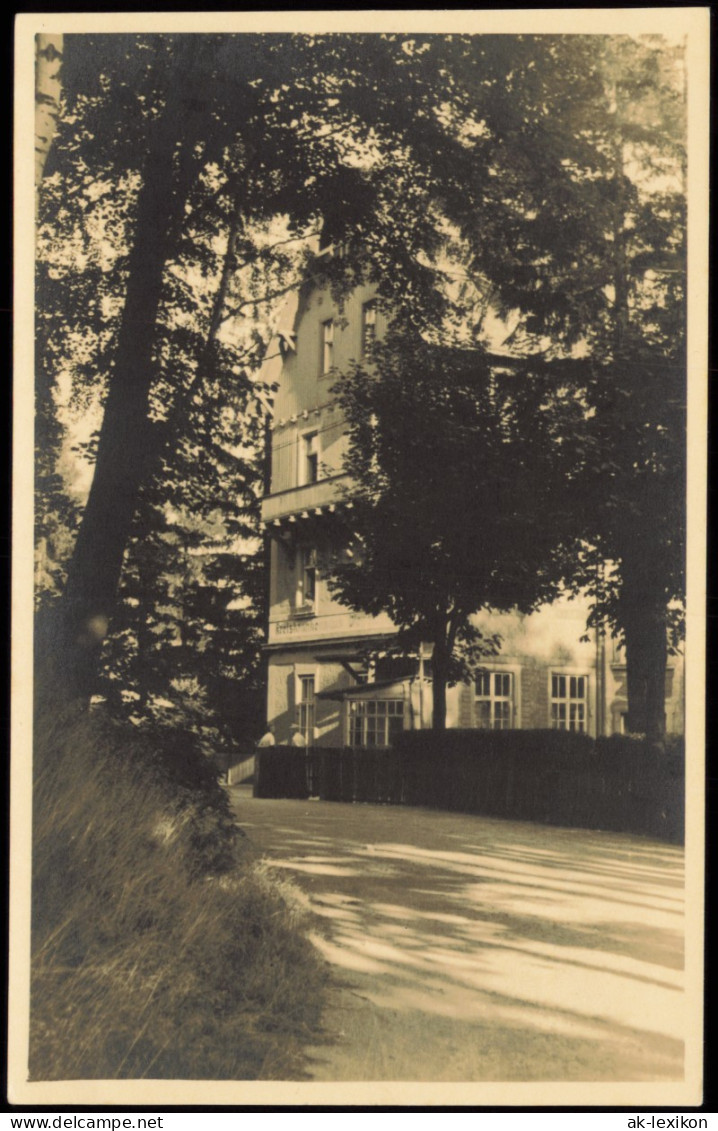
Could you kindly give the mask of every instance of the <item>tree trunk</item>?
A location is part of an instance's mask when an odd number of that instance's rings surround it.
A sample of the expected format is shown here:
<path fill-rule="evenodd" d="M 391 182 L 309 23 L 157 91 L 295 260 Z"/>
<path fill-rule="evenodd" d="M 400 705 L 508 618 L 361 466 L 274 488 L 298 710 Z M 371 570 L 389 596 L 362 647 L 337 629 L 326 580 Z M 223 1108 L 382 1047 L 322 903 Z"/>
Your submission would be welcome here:
<path fill-rule="evenodd" d="M 133 244 L 129 259 L 127 291 L 118 341 L 116 366 L 111 374 L 99 440 L 94 477 L 69 568 L 66 589 L 59 609 L 38 625 L 39 669 L 64 699 L 91 696 L 99 653 L 112 614 L 123 560 L 152 444 L 152 428 L 148 415 L 153 370 L 155 329 L 161 298 L 164 267 L 184 204 L 184 195 L 172 170 L 181 125 L 176 118 L 181 66 L 176 68 L 174 81 L 175 97 L 169 96 L 163 114 L 153 127 L 139 196 Z"/>
<path fill-rule="evenodd" d="M 660 742 L 664 740 L 666 727 L 665 704 L 665 692 L 667 657 L 667 634 L 665 610 L 659 605 L 647 602 L 644 595 L 624 618 L 628 706 L 627 729 L 629 733 L 644 734 L 650 742 Z"/>
<path fill-rule="evenodd" d="M 630 550 L 623 557 L 621 568 L 621 625 L 625 631 L 628 707 L 627 730 L 631 733 L 644 734 L 651 742 L 661 742 L 665 735 L 665 690 L 667 647 L 666 603 L 654 580 L 659 549 L 655 551 L 650 538 L 643 538 L 636 532 Z M 613 147 L 614 202 L 613 263 L 614 303 L 613 313 L 614 361 L 619 362 L 624 351 L 630 322 L 629 299 L 629 282 L 626 258 L 627 203 L 625 194 L 624 121 L 623 95 L 619 84 L 615 81 L 610 90 L 615 102 L 615 133 Z"/>
<path fill-rule="evenodd" d="M 442 731 L 446 730 L 446 713 L 447 709 L 446 696 L 448 677 L 448 665 L 449 657 L 447 653 L 444 634 L 437 634 L 437 638 L 434 642 L 432 657 L 432 729 Z"/>

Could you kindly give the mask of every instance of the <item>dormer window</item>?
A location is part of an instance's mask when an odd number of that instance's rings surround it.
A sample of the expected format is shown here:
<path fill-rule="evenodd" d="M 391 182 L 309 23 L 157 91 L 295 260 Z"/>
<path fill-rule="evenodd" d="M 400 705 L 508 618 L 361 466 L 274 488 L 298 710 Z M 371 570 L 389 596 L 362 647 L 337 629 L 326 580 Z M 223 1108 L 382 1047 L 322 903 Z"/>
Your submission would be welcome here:
<path fill-rule="evenodd" d="M 334 361 L 333 348 L 334 350 L 334 323 L 333 319 L 329 319 L 321 323 L 322 340 L 321 345 L 322 349 L 321 358 L 321 374 L 325 375 L 329 373 L 333 367 Z"/>
<path fill-rule="evenodd" d="M 361 355 L 363 359 L 370 353 L 373 345 L 376 340 L 376 321 L 377 307 L 376 300 L 371 300 L 363 304 L 362 309 L 362 326 Z"/>

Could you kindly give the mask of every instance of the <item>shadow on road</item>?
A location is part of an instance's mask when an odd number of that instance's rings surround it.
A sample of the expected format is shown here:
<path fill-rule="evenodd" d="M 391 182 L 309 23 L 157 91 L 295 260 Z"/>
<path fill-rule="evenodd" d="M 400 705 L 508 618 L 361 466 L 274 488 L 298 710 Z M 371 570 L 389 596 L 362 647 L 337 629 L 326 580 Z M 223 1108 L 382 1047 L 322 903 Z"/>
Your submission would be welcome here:
<path fill-rule="evenodd" d="M 317 1053 L 320 1079 L 674 1079 L 682 1077 L 683 862 L 681 849 L 621 835 L 552 828 L 429 811 L 328 803 L 237 799 L 240 822 L 275 867 L 291 874 L 308 896 L 318 917 L 315 941 L 341 978 L 344 996 L 336 1002 L 329 1035 L 337 1038 L 337 1054 Z"/>

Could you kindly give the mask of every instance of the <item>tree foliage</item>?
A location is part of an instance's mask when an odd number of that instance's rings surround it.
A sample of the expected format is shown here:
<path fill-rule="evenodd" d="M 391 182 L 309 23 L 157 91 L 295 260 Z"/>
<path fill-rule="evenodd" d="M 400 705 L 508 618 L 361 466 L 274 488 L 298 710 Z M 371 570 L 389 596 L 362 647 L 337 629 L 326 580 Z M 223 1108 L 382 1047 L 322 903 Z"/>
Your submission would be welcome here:
<path fill-rule="evenodd" d="M 266 404 L 270 392 L 255 373 L 266 352 L 281 296 L 301 275 L 304 242 L 287 236 L 286 224 L 255 226 L 251 239 L 219 238 L 211 222 L 198 222 L 177 255 L 168 283 L 167 311 L 156 332 L 161 356 L 149 403 L 155 437 L 152 463 L 139 495 L 123 565 L 117 608 L 93 690 L 105 696 L 116 711 L 136 718 L 171 718 L 213 735 L 214 745 L 248 737 L 261 726 L 262 702 L 260 647 L 263 611 L 263 551 L 259 525 Z M 127 197 L 106 184 L 104 194 L 69 161 L 45 185 L 38 263 L 38 339 L 43 366 L 38 375 L 38 563 L 37 594 L 42 605 L 61 594 L 72 539 L 98 444 L 98 424 L 108 381 L 96 366 L 105 348 L 111 348 L 122 303 L 123 274 L 117 265 L 127 241 Z M 67 208 L 63 200 L 82 200 L 84 192 L 105 197 L 101 209 Z"/>
<path fill-rule="evenodd" d="M 586 330 L 587 349 L 600 364 L 590 395 L 594 414 L 587 431 L 589 459 L 579 485 L 588 546 L 576 578 L 588 587 L 593 600 L 592 622 L 605 621 L 626 646 L 629 730 L 660 738 L 665 730 L 665 680 L 667 647 L 677 648 L 682 632 L 685 564 L 686 252 L 685 150 L 685 103 L 680 50 L 649 38 L 642 41 L 612 39 L 604 45 L 596 63 L 605 91 L 591 127 L 592 144 L 607 156 L 602 179 L 609 210 L 598 228 L 605 242 L 602 293 L 607 307 Z"/>
<path fill-rule="evenodd" d="M 455 207 L 457 178 L 466 170 L 466 144 L 450 112 L 456 83 L 449 65 L 467 54 L 468 42 L 431 37 L 418 41 L 399 36 L 66 36 L 63 73 L 64 104 L 57 142 L 47 163 L 42 203 L 55 211 L 55 234 L 70 231 L 81 268 L 57 305 L 46 299 L 53 284 L 51 267 L 40 278 L 40 306 L 53 324 L 41 333 L 40 369 L 50 382 L 59 380 L 63 354 L 71 354 L 73 376 L 89 375 L 102 403 L 102 425 L 93 446 L 94 476 L 67 573 L 60 630 L 40 652 L 64 657 L 57 667 L 84 687 L 95 663 L 89 621 L 100 626 L 109 619 L 140 496 L 173 436 L 168 420 L 185 417 L 188 405 L 201 404 L 207 374 L 225 373 L 230 395 L 234 374 L 216 328 L 231 306 L 223 275 L 216 303 L 196 282 L 216 277 L 217 242 L 227 241 L 227 257 L 254 252 L 256 226 L 285 214 L 292 237 L 321 221 L 328 239 L 350 232 L 349 251 L 362 247 L 361 264 L 350 253 L 341 269 L 347 286 L 368 260 L 385 281 L 401 279 L 402 292 L 425 321 L 433 317 L 437 294 L 431 268 L 418 254 L 430 255 L 441 240 L 440 215 Z M 494 88 L 507 58 L 497 42 L 481 41 L 480 52 Z M 88 247 L 94 225 L 102 231 L 100 246 Z M 435 191 L 437 183 L 447 188 L 441 202 Z"/>
<path fill-rule="evenodd" d="M 335 389 L 348 424 L 349 523 L 353 541 L 333 565 L 330 584 L 341 600 L 370 614 L 388 613 L 400 631 L 399 642 L 412 649 L 422 641 L 431 642 L 435 728 L 444 728 L 446 682 L 466 677 L 486 654 L 497 650 L 497 637 L 484 637 L 469 618 L 480 610 L 529 612 L 556 596 L 565 567 L 560 551 L 572 534 L 564 438 L 571 416 L 583 411 L 569 400 L 557 399 L 551 378 L 535 374 L 527 380 L 493 366 L 484 351 L 436 346 L 406 332 L 396 332 L 375 347 L 372 370 L 356 366 Z"/>
<path fill-rule="evenodd" d="M 160 473 L 173 482 L 168 450 L 194 452 L 193 475 L 204 476 L 220 407 L 205 385 L 216 377 L 229 398 L 252 393 L 251 373 L 236 364 L 219 327 L 233 308 L 232 279 L 240 260 L 274 271 L 274 253 L 257 243 L 257 233 L 282 215 L 289 240 L 322 226 L 325 239 L 342 242 L 345 254 L 324 263 L 338 294 L 369 274 L 405 329 L 441 340 L 441 327 L 462 322 L 461 303 L 441 281 L 440 256 L 461 249 L 466 284 L 481 296 L 474 337 L 482 337 L 486 315 L 515 317 L 514 350 L 561 362 L 583 353 L 595 362 L 592 381 L 573 385 L 572 395 L 587 400 L 597 424 L 576 434 L 587 472 L 574 489 L 602 502 L 591 512 L 580 502 L 590 574 L 592 555 L 615 562 L 620 593 L 595 586 L 596 612 L 625 633 L 625 610 L 640 602 L 641 586 L 623 584 L 648 543 L 618 544 L 642 525 L 656 561 L 681 540 L 675 524 L 657 538 L 650 519 L 658 484 L 675 489 L 644 456 L 662 447 L 664 426 L 680 447 L 673 421 L 648 415 L 652 375 L 662 373 L 670 405 L 681 402 L 683 261 L 682 184 L 683 102 L 677 53 L 658 41 L 605 36 L 417 36 L 395 35 L 67 36 L 64 43 L 63 106 L 57 141 L 48 159 L 43 197 L 62 233 L 72 229 L 83 269 L 52 311 L 39 366 L 47 388 L 58 379 L 64 351 L 73 354 L 73 370 L 91 375 L 102 407 L 93 481 L 69 565 L 60 628 L 50 648 L 81 688 L 96 665 L 97 647 L 87 647 L 89 620 L 109 618 L 144 489 Z M 83 243 L 99 216 L 103 227 L 103 254 L 90 255 Z M 677 596 L 680 580 L 675 572 L 654 589 Z M 195 447 L 177 428 L 194 411 Z M 644 524 L 615 520 L 642 507 Z"/>
<path fill-rule="evenodd" d="M 557 468 L 562 471 L 570 520 L 543 512 L 551 534 L 562 542 L 563 582 L 591 599 L 590 624 L 609 630 L 627 646 L 629 729 L 659 738 L 663 730 L 666 647 L 678 645 L 682 622 L 685 503 L 685 291 L 684 103 L 680 51 L 652 38 L 598 37 L 533 41 L 517 37 L 504 84 L 486 82 L 485 59 L 470 50 L 454 72 L 471 77 L 484 94 L 484 115 L 475 100 L 461 128 L 469 157 L 447 215 L 456 221 L 445 249 L 448 258 L 459 253 L 460 270 L 443 322 L 433 321 L 433 341 L 446 341 L 452 333 L 485 346 L 484 364 L 496 374 L 509 366 L 529 406 L 540 376 L 550 379 L 554 408 L 563 400 L 559 454 L 533 470 L 555 489 Z M 376 490 L 381 467 L 403 480 L 388 451 L 374 452 L 374 465 L 363 460 L 359 448 L 372 444 L 372 403 L 383 404 L 378 384 L 366 385 L 362 404 L 351 381 L 345 401 L 350 418 L 364 425 L 354 431 L 347 469 L 358 477 L 359 492 Z M 420 445 L 406 441 L 416 463 L 415 488 L 402 496 L 408 531 L 414 523 L 418 543 L 429 511 L 421 484 L 433 443 L 428 432 Z M 449 475 L 443 492 L 428 491 L 443 532 L 455 529 L 454 500 L 470 515 L 471 503 Z M 512 358 L 491 357 L 486 332 L 486 316 L 510 318 L 514 328 L 503 347 Z M 350 567 L 343 567 L 346 597 L 369 609 L 368 584 Z M 416 555 L 415 573 L 421 590 L 435 566 L 429 548 Z M 510 543 L 501 550 L 516 608 L 522 607 L 523 587 L 512 582 Z M 397 578 L 374 577 L 384 608 Z M 521 421 L 527 440 L 542 418 L 529 412 Z M 417 617 L 425 599 L 406 587 L 404 592 Z M 481 498 L 482 483 L 465 457 L 467 479 Z M 439 377 L 437 391 L 461 379 L 461 362 L 452 376 Z M 509 509 L 515 545 L 522 547 L 522 527 Z M 392 596 L 390 609 L 402 625 L 408 616 Z M 386 529 L 387 514 L 375 511 L 377 537 Z M 398 302 L 397 320 L 407 324 L 406 303 Z M 420 433 L 420 413 L 408 411 Z"/>

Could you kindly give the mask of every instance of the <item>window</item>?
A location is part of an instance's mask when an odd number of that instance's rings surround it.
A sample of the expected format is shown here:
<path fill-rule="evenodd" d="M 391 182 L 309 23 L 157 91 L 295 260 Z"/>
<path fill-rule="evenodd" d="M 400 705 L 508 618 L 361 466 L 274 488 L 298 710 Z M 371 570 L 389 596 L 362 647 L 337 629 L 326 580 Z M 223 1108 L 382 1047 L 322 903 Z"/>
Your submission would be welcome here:
<path fill-rule="evenodd" d="M 305 746 L 309 747 L 313 745 L 315 722 L 315 679 L 313 675 L 300 675 L 298 679 L 297 725 L 299 726 Z"/>
<path fill-rule="evenodd" d="M 301 456 L 300 481 L 301 485 L 315 483 L 319 477 L 319 440 L 317 432 L 305 434 L 301 437 Z"/>
<path fill-rule="evenodd" d="M 552 729 L 586 732 L 587 720 L 587 690 L 588 680 L 586 676 L 570 676 L 551 673 L 551 685 L 550 724 Z"/>
<path fill-rule="evenodd" d="M 324 375 L 330 372 L 333 366 L 334 328 L 334 323 L 333 318 L 325 321 L 321 323 L 322 337 L 321 374 Z"/>
<path fill-rule="evenodd" d="M 394 737 L 403 730 L 403 722 L 404 704 L 403 700 L 358 700 L 349 700 L 349 742 L 352 747 L 389 747 Z"/>
<path fill-rule="evenodd" d="M 475 708 L 476 726 L 486 729 L 510 729 L 513 723 L 513 673 L 500 671 L 479 673 L 476 680 L 475 688 L 476 692 Z"/>
<path fill-rule="evenodd" d="M 299 571 L 297 581 L 296 605 L 299 612 L 313 613 L 316 607 L 317 591 L 317 554 L 314 548 L 304 547 L 299 550 Z"/>
<path fill-rule="evenodd" d="M 362 305 L 362 325 L 361 356 L 366 357 L 370 350 L 376 339 L 376 301 L 372 300 Z"/>

